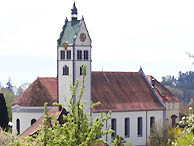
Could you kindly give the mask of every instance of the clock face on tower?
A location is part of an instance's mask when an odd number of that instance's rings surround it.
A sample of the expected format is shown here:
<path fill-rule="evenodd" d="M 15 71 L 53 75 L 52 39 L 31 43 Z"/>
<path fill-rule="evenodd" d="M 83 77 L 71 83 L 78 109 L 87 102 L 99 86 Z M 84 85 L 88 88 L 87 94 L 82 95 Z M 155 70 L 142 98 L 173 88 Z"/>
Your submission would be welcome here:
<path fill-rule="evenodd" d="M 85 33 L 81 33 L 80 36 L 80 41 L 83 42 L 86 40 L 86 34 Z"/>

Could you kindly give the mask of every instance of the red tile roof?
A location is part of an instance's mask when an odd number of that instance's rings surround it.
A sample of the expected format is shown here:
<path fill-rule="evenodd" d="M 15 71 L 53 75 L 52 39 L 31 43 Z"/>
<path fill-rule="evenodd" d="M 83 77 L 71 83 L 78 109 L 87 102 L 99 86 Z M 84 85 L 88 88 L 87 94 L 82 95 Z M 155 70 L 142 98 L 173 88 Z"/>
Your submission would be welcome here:
<path fill-rule="evenodd" d="M 93 108 L 93 112 L 119 111 L 150 110 L 164 110 L 164 108 L 157 98 L 156 98 L 151 89 L 147 84 L 144 78 L 140 72 L 92 72 L 92 101 L 95 102 L 101 101 L 101 105 L 97 107 Z M 43 106 L 44 102 L 48 102 L 48 105 L 52 105 L 52 103 L 57 101 L 57 78 L 38 78 L 32 84 L 19 98 L 14 101 L 13 105 L 17 104 L 21 106 Z"/>
<path fill-rule="evenodd" d="M 155 96 L 152 91 L 147 84 L 141 72 L 93 72 L 92 75 L 92 102 L 96 102 L 100 101 L 101 102 L 100 106 L 93 108 L 93 112 L 121 111 L 129 111 L 154 110 L 164 110 L 164 108 L 157 98 Z"/>
<path fill-rule="evenodd" d="M 161 99 L 165 102 L 180 102 L 180 99 L 171 92 L 163 85 L 159 82 L 153 77 L 149 75 L 147 77 L 151 84 L 154 82 L 155 85 L 154 86 L 155 91 L 156 91 Z"/>
<path fill-rule="evenodd" d="M 57 102 L 57 79 L 52 77 L 48 78 L 37 78 L 23 94 L 15 100 L 12 104 L 12 106 L 17 104 L 21 106 L 43 106 L 45 102 L 48 102 L 48 106 L 51 106 L 53 102 Z"/>

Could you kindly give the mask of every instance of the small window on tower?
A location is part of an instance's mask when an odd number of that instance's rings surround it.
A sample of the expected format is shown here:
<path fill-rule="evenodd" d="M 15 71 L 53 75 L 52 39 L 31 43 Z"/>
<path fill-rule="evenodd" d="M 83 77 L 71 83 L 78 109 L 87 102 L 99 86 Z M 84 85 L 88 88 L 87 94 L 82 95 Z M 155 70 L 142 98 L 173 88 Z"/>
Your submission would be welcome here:
<path fill-rule="evenodd" d="M 63 75 L 69 75 L 69 67 L 66 66 L 66 64 L 63 68 Z"/>
<path fill-rule="evenodd" d="M 88 50 L 84 50 L 84 60 L 88 60 Z"/>
<path fill-rule="evenodd" d="M 81 75 L 85 74 L 86 76 L 86 68 L 85 66 L 85 70 L 83 70 L 84 66 L 82 65 L 80 68 L 80 75 Z"/>
<path fill-rule="evenodd" d="M 61 60 L 64 60 L 65 58 L 65 51 L 63 50 L 61 50 L 61 54 L 60 54 L 61 56 Z"/>
<path fill-rule="evenodd" d="M 81 50 L 77 50 L 77 58 L 78 60 L 82 60 L 82 51 Z"/>
<path fill-rule="evenodd" d="M 67 50 L 67 59 L 70 60 L 71 58 L 71 50 Z"/>

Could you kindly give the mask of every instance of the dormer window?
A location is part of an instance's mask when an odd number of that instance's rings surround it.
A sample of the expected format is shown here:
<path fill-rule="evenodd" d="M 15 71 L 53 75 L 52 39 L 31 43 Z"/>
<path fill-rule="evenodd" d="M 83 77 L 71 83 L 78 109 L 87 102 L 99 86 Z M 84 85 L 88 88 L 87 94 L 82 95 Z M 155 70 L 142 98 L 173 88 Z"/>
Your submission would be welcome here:
<path fill-rule="evenodd" d="M 82 60 L 82 51 L 81 50 L 77 50 L 77 58 L 78 60 Z"/>
<path fill-rule="evenodd" d="M 66 66 L 66 64 L 63 68 L 63 75 L 69 75 L 69 67 Z"/>
<path fill-rule="evenodd" d="M 88 50 L 84 50 L 84 60 L 88 60 Z"/>
<path fill-rule="evenodd" d="M 61 50 L 60 55 L 61 60 L 64 60 L 65 58 L 65 51 L 63 50 Z"/>
<path fill-rule="evenodd" d="M 71 58 L 71 50 L 67 50 L 67 59 L 70 60 Z"/>

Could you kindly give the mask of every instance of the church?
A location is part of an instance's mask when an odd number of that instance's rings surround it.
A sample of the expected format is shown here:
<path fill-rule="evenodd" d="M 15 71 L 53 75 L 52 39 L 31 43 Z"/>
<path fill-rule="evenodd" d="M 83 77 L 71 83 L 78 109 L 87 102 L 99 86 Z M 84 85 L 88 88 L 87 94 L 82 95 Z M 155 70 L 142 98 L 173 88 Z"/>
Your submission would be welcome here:
<path fill-rule="evenodd" d="M 79 21 L 77 15 L 78 13 L 75 2 L 71 11 L 71 20 L 65 19 L 65 23 L 59 38 L 57 41 L 57 77 L 45 77 L 37 78 L 22 95 L 15 100 L 12 105 L 12 113 L 13 131 L 17 131 L 17 133 L 25 136 L 32 135 L 34 131 L 38 130 L 37 125 L 40 124 L 40 120 L 44 112 L 44 103 L 48 101 L 48 108 L 51 112 L 57 111 L 51 106 L 55 102 L 61 103 L 65 109 L 66 107 L 66 102 L 70 99 L 71 95 L 70 86 L 75 84 L 76 82 L 81 83 L 82 81 L 83 67 L 85 67 L 85 89 L 82 101 L 86 103 L 84 109 L 91 116 L 95 118 L 99 116 L 102 111 L 105 114 L 110 111 L 112 112 L 111 119 L 104 123 L 104 129 L 110 125 L 115 132 L 103 138 L 110 144 L 113 138 L 120 134 L 127 142 L 131 142 L 136 146 L 145 145 L 150 135 L 150 130 L 154 123 L 163 124 L 166 118 L 166 108 L 164 103 L 154 88 L 153 84 L 149 80 L 141 68 L 136 72 L 92 72 L 92 58 L 91 54 L 92 48 L 92 42 L 83 16 Z M 99 106 L 91 108 L 91 102 L 101 102 Z M 78 92 L 81 85 L 79 83 L 78 88 Z"/>

